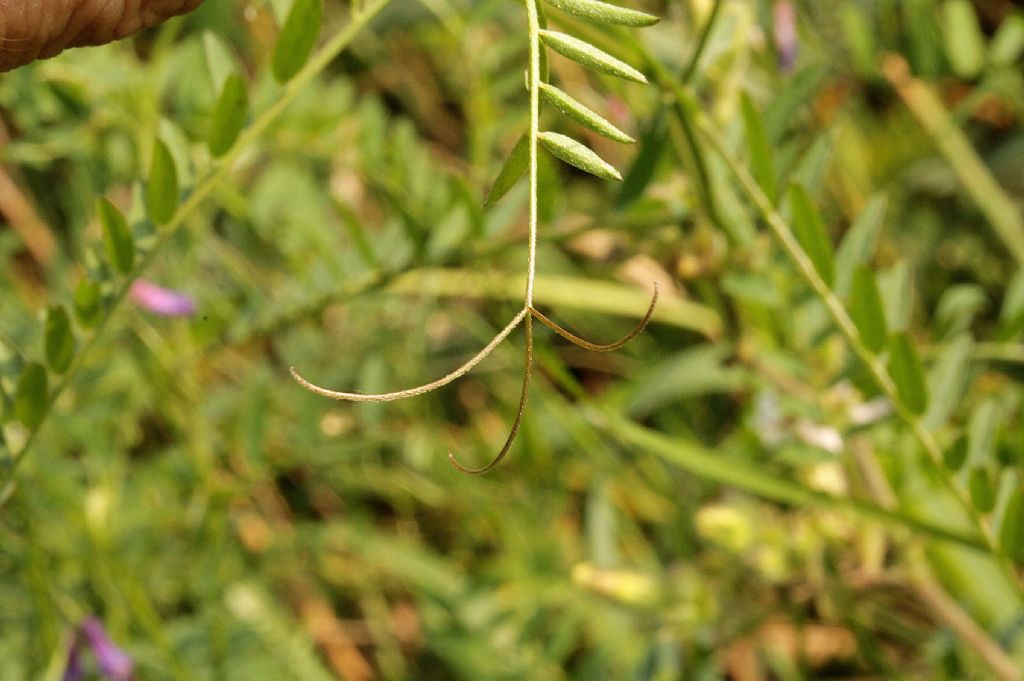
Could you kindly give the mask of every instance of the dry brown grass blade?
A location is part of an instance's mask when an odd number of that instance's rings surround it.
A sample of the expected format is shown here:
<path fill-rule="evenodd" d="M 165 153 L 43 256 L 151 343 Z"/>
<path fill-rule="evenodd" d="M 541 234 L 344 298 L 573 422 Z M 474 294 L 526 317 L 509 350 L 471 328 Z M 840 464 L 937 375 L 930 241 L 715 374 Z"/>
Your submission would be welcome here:
<path fill-rule="evenodd" d="M 596 344 L 581 338 L 570 332 L 534 308 L 529 308 L 530 314 L 559 335 L 578 346 L 596 352 L 608 352 L 616 350 L 627 344 L 642 332 L 650 321 L 658 301 L 659 291 L 655 281 L 653 296 L 648 309 L 638 326 L 626 336 L 619 340 L 609 344 Z"/>
<path fill-rule="evenodd" d="M 461 472 L 471 475 L 483 475 L 495 468 L 505 457 L 510 449 L 519 431 L 524 415 L 527 402 L 532 373 L 533 353 L 533 336 L 532 319 L 527 315 L 526 320 L 526 348 L 524 378 L 517 414 L 507 439 L 499 452 L 488 464 L 479 468 L 469 468 L 459 463 L 451 452 L 448 457 L 453 466 Z"/>

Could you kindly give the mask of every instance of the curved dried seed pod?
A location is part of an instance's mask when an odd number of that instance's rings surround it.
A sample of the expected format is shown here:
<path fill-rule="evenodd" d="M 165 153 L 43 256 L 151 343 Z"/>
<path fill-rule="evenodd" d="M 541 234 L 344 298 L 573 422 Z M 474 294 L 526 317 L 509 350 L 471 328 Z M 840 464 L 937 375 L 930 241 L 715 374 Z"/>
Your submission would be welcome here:
<path fill-rule="evenodd" d="M 657 283 L 655 281 L 653 296 L 648 309 L 638 326 L 628 334 L 619 340 L 609 344 L 596 344 L 576 336 L 534 308 L 530 307 L 530 314 L 557 334 L 576 345 L 595 352 L 609 352 L 621 348 L 643 332 L 651 319 L 656 306 L 659 294 Z"/>

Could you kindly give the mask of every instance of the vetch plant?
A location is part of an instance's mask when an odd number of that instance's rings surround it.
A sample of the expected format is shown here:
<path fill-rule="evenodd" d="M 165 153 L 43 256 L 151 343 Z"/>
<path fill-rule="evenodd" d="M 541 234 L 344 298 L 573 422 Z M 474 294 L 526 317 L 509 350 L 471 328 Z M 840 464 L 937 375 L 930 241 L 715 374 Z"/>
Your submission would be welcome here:
<path fill-rule="evenodd" d="M 297 382 L 314 393 L 340 401 L 363 402 L 387 402 L 423 395 L 446 385 L 465 375 L 482 361 L 521 324 L 525 322 L 526 340 L 523 382 L 516 415 L 507 438 L 495 457 L 483 467 L 473 468 L 460 464 L 450 452 L 449 460 L 461 472 L 477 475 L 487 473 L 504 459 L 516 438 L 525 412 L 533 369 L 533 323 L 535 319 L 577 346 L 596 352 L 609 352 L 620 348 L 641 333 L 652 317 L 659 296 L 656 283 L 649 307 L 636 328 L 624 337 L 610 344 L 597 344 L 578 337 L 539 311 L 534 305 L 538 227 L 538 154 L 541 143 L 555 158 L 602 179 L 622 181 L 618 170 L 585 145 L 563 134 L 540 130 L 540 102 L 542 98 L 568 118 L 609 139 L 622 143 L 632 143 L 633 139 L 610 122 L 548 81 L 549 76 L 547 48 L 593 71 L 640 83 L 648 82 L 640 71 L 586 41 L 568 34 L 547 29 L 543 8 L 538 0 L 525 0 L 529 45 L 529 64 L 526 74 L 526 87 L 529 97 L 529 129 L 511 150 L 485 202 L 488 206 L 499 200 L 526 173 L 529 188 L 527 281 L 522 310 L 479 352 L 461 366 L 438 380 L 401 391 L 377 394 L 366 394 L 329 390 L 306 379 L 293 367 L 290 371 Z M 556 9 L 599 24 L 638 27 L 650 26 L 658 22 L 658 18 L 649 14 L 595 0 L 546 0 Z"/>

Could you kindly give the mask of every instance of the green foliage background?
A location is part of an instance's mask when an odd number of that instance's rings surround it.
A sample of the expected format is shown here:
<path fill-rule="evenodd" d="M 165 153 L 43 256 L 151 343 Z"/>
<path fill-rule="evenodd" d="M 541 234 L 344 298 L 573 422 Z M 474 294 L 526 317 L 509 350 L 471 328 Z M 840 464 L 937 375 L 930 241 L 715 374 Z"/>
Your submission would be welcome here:
<path fill-rule="evenodd" d="M 137 679 L 868 679 L 1012 679 L 1024 665 L 1022 364 L 1024 360 L 1024 173 L 1024 17 L 1018 3 L 922 0 L 796 3 L 799 51 L 793 70 L 781 68 L 774 2 L 747 0 L 638 3 L 664 20 L 641 32 L 607 29 L 549 9 L 548 21 L 641 68 L 649 86 L 597 76 L 552 53 L 551 79 L 638 140 L 632 147 L 608 141 L 546 111 L 545 128 L 580 138 L 624 173 L 621 185 L 596 179 L 541 156 L 537 306 L 588 338 L 613 340 L 635 326 L 657 281 L 663 297 L 649 330 L 619 354 L 588 354 L 538 326 L 532 399 L 511 458 L 486 478 L 463 477 L 445 459 L 486 463 L 506 433 L 519 395 L 523 335 L 515 334 L 469 376 L 432 394 L 386 405 L 335 403 L 300 389 L 287 374 L 290 365 L 329 387 L 380 393 L 434 380 L 474 354 L 521 308 L 527 192 L 522 182 L 485 210 L 486 193 L 528 120 L 523 78 L 528 44 L 522 3 L 503 0 L 388 2 L 338 57 L 282 86 L 306 61 L 303 54 L 273 57 L 291 2 L 211 0 L 198 12 L 125 43 L 67 54 L 0 77 L 3 127 L 0 250 L 0 681 L 60 678 L 74 626 L 95 613 L 137 660 Z M 230 73 L 240 77 L 258 134 L 210 154 L 211 119 Z M 144 277 L 195 296 L 199 312 L 186 320 L 156 317 L 116 294 L 146 267 Z M 109 260 L 95 203 L 100 195 L 122 210 L 133 233 L 127 279 Z M 101 328 L 47 309 L 71 305 L 82 277 L 97 283 Z M 317 46 L 344 31 L 353 8 L 327 1 Z M 51 408 L 30 398 L 58 385 L 70 377 Z M 867 357 L 895 380 L 889 391 L 861 360 Z M 316 24 L 304 19 L 292 40 L 300 47 Z M 175 175 L 182 196 L 153 189 Z M 296 96 L 277 116 L 263 116 L 294 89 Z M 835 323 L 836 306 L 852 319 L 849 334 Z"/>

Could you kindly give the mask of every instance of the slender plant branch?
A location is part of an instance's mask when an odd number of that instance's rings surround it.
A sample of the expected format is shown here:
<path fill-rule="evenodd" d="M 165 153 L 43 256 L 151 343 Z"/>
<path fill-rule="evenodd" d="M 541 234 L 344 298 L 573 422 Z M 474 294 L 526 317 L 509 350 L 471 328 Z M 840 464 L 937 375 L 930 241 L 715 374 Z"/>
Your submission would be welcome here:
<path fill-rule="evenodd" d="M 1021 589 L 1020 579 L 1008 558 L 1000 548 L 999 543 L 987 521 L 971 502 L 968 491 L 953 478 L 943 473 L 943 454 L 936 441 L 921 419 L 908 408 L 900 397 L 895 384 L 880 358 L 866 347 L 842 302 L 821 277 L 800 245 L 790 227 L 777 211 L 745 166 L 736 159 L 719 132 L 702 116 L 697 118 L 697 126 L 703 136 L 724 161 L 799 272 L 826 306 L 832 319 L 855 354 L 868 369 L 874 380 L 885 394 L 902 420 L 907 424 L 925 452 L 930 462 L 940 473 L 939 477 L 961 505 L 991 552 L 997 559 L 1017 589 Z M 680 87 L 676 92 L 681 96 L 690 96 Z"/>
<path fill-rule="evenodd" d="M 353 13 L 351 21 L 328 41 L 284 87 L 280 96 L 241 134 L 232 147 L 204 176 L 162 229 L 155 243 L 142 257 L 135 269 L 123 279 L 106 308 L 106 312 L 73 360 L 63 377 L 50 392 L 40 422 L 31 429 L 17 456 L 5 470 L 3 484 L 0 484 L 0 505 L 13 491 L 13 477 L 19 465 L 25 460 L 56 402 L 75 379 L 108 327 L 112 319 L 129 293 L 132 284 L 145 273 L 172 239 L 230 171 L 242 152 L 254 144 L 315 77 L 319 75 L 372 21 L 392 0 L 369 0 Z"/>
<path fill-rule="evenodd" d="M 708 18 L 703 27 L 697 43 L 682 77 L 682 83 L 689 85 L 692 81 L 697 72 L 698 67 L 707 45 L 711 34 L 721 10 L 724 4 L 724 0 L 715 0 Z"/>

